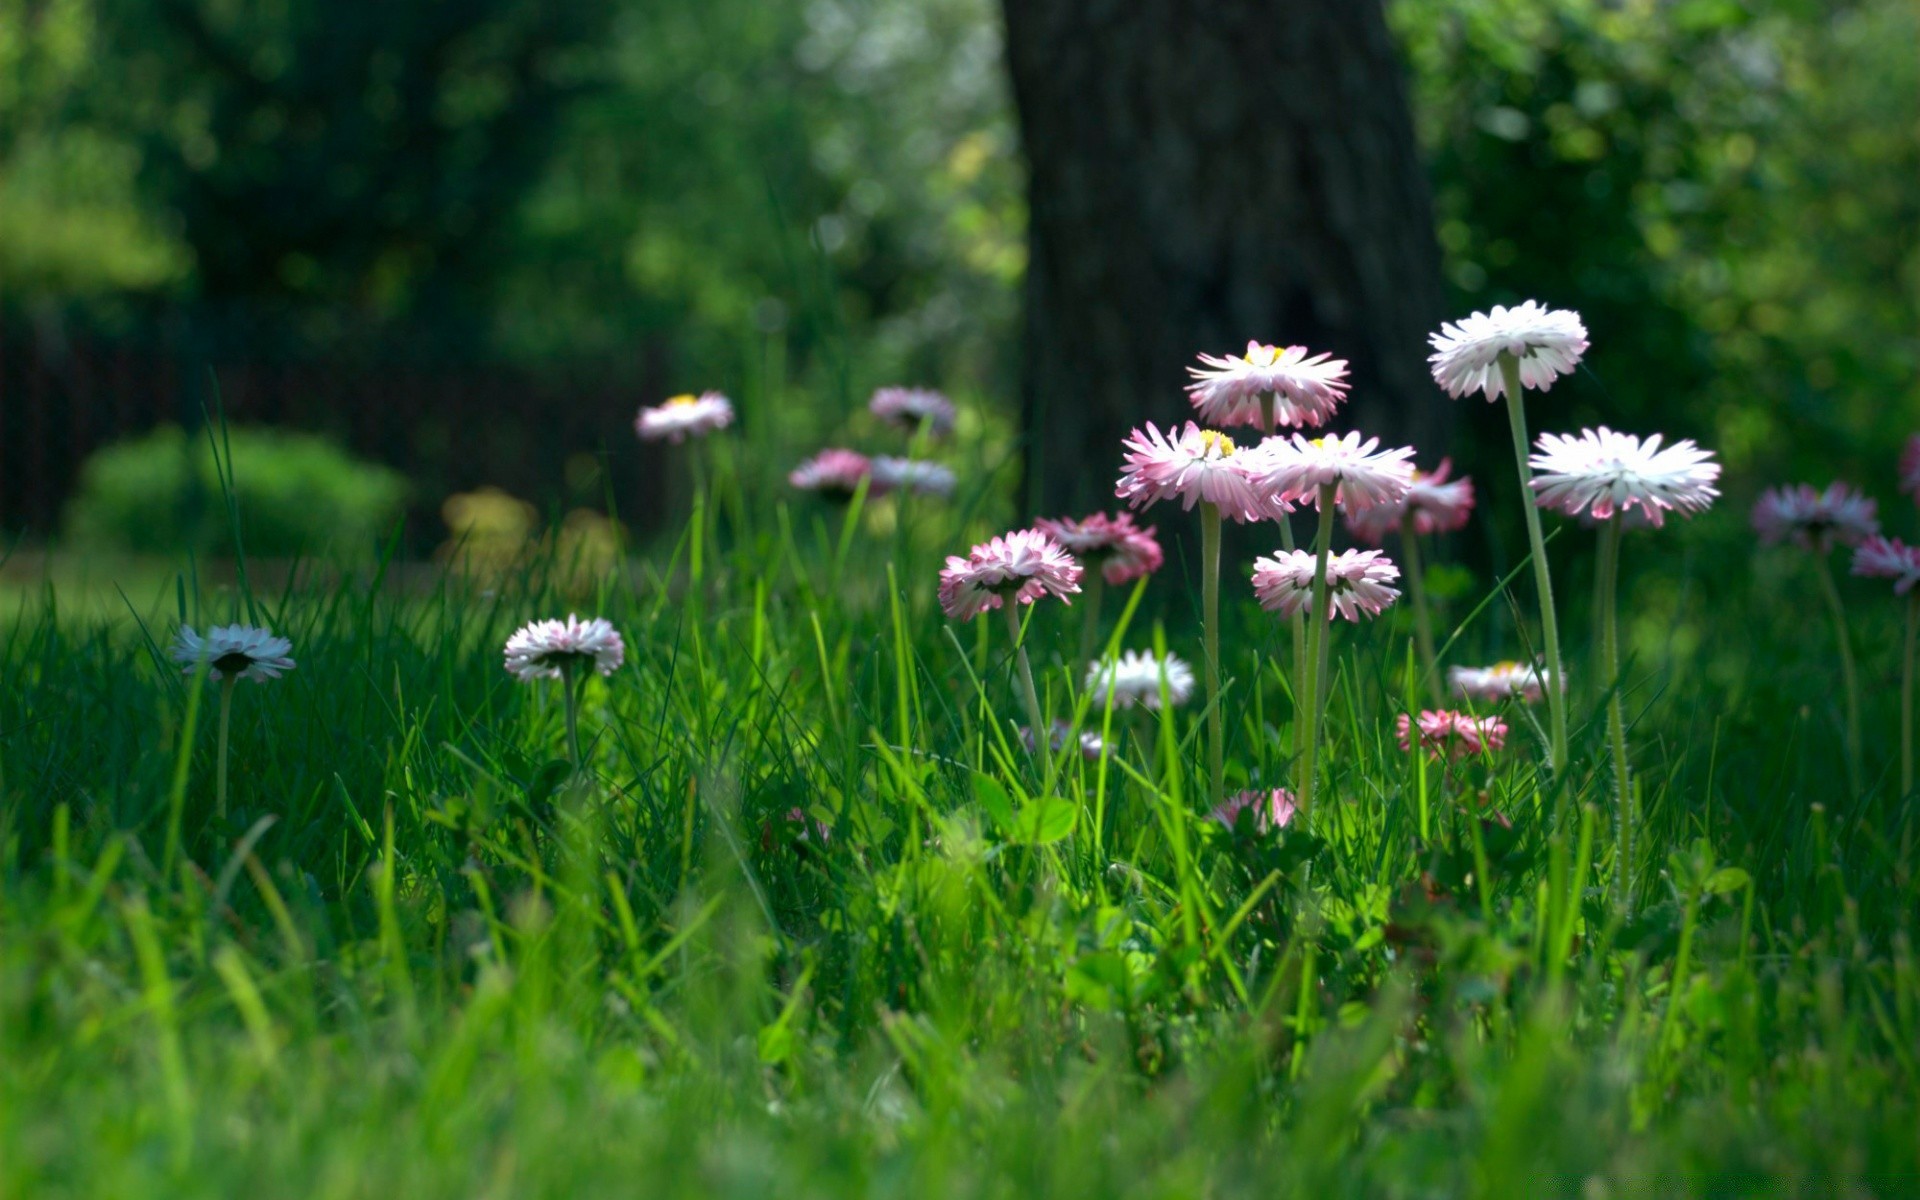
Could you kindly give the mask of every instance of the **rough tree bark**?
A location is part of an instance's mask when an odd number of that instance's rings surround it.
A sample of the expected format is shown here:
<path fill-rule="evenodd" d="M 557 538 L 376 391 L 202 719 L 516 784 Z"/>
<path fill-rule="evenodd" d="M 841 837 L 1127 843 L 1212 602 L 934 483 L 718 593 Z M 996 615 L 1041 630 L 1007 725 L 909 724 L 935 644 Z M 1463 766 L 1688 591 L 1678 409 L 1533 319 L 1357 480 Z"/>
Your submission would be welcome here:
<path fill-rule="evenodd" d="M 1419 159 L 1397 50 L 1376 0 L 1005 0 L 1008 59 L 1030 167 L 1030 223 L 1022 397 L 1030 440 L 1029 499 L 1041 512 L 1110 504 L 1124 432 L 1145 418 L 1165 422 L 1190 412 L 1181 388 L 1196 352 L 1238 352 L 1250 338 L 1332 352 L 1353 362 L 1353 400 L 1334 426 L 1432 442 L 1448 418 L 1424 371 L 1425 337 L 1440 315 L 1442 292 L 1429 193 Z"/>

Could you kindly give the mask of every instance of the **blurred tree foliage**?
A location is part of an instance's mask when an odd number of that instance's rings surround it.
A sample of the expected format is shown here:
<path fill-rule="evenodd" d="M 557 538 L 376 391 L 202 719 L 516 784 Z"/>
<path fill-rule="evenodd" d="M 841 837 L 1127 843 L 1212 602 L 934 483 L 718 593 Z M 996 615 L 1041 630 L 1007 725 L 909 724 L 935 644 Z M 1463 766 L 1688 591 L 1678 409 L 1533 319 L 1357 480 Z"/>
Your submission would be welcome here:
<path fill-rule="evenodd" d="M 1006 398 L 1023 248 L 1021 177 L 992 0 L 495 0 L 457 5 L 378 5 L 352 0 L 0 0 L 0 303 L 49 311 L 285 306 L 317 337 L 370 325 L 405 330 L 458 319 L 477 357 L 653 356 L 678 383 L 738 388 L 785 413 L 797 384 L 832 418 L 877 382 L 911 379 Z M 1564 423 L 1595 417 L 1710 437 L 1734 465 L 1882 479 L 1891 439 L 1920 416 L 1920 18 L 1910 0 L 1391 0 L 1435 177 L 1441 237 L 1461 307 L 1532 295 L 1581 308 L 1595 332 L 1594 386 L 1569 388 Z"/>

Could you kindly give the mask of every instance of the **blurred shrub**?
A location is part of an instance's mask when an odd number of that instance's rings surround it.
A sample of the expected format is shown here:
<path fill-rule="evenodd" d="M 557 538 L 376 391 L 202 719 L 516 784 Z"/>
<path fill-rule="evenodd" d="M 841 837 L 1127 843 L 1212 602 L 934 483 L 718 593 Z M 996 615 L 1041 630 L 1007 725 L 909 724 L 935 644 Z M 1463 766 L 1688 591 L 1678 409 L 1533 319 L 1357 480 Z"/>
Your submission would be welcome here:
<path fill-rule="evenodd" d="M 265 429 L 231 429 L 223 447 L 230 446 L 233 489 L 245 552 L 251 556 L 284 557 L 328 551 L 353 553 L 371 549 L 398 518 L 407 487 L 395 471 L 356 459 L 321 436 Z M 234 552 L 229 512 L 212 448 L 204 432 L 190 437 L 178 427 L 164 426 L 145 436 L 104 447 L 85 462 L 78 493 L 68 507 L 66 525 L 69 539 L 84 546 L 146 552 L 228 555 Z"/>
<path fill-rule="evenodd" d="M 580 507 L 568 512 L 556 530 L 541 531 L 536 507 L 496 487 L 486 486 L 471 492 L 454 494 L 445 501 L 441 511 L 451 537 L 435 550 L 435 559 L 468 578 L 493 587 L 514 573 L 536 568 L 566 597 L 584 599 L 593 595 L 599 584 L 620 562 L 625 535 L 619 524 L 603 514 Z"/>

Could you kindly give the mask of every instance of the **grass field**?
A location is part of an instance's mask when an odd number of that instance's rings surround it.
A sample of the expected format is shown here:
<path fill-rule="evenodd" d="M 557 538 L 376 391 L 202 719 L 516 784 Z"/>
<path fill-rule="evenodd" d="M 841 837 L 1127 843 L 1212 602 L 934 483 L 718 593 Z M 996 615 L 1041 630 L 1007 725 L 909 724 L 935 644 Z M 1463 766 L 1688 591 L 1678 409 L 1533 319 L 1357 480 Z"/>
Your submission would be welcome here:
<path fill-rule="evenodd" d="M 252 1196 L 1896 1196 L 1920 1193 L 1920 992 L 1912 798 L 1895 795 L 1899 611 L 1883 587 L 1848 586 L 1865 689 L 1866 775 L 1857 795 L 1845 784 L 1832 638 L 1804 562 L 1750 550 L 1736 510 L 1628 542 L 1626 693 L 1641 814 L 1630 915 L 1617 904 L 1608 773 L 1580 579 L 1591 537 L 1570 524 L 1552 544 L 1565 580 L 1575 763 L 1549 786 L 1529 716 L 1516 708 L 1506 752 L 1445 765 L 1399 751 L 1393 717 L 1421 704 L 1406 614 L 1339 631 L 1321 802 L 1308 829 L 1228 830 L 1207 816 L 1203 700 L 1159 714 L 1092 707 L 1079 692 L 1080 609 L 1036 605 L 1027 632 L 1044 705 L 1105 735 L 1106 753 L 1028 759 L 1000 623 L 950 624 L 933 602 L 938 558 L 997 528 L 931 503 L 879 534 L 821 508 L 748 502 L 616 575 L 525 563 L 496 578 L 437 577 L 395 589 L 372 567 L 323 584 L 197 586 L 190 571 L 112 602 L 60 603 L 61 584 L 11 590 L 0 647 L 0 1196 Z M 1230 786 L 1283 784 L 1297 746 L 1284 624 L 1253 607 L 1243 562 L 1228 561 L 1223 642 Z M 500 645 L 521 622 L 571 612 L 609 617 L 626 637 L 625 667 L 583 692 L 584 778 L 568 765 L 560 689 L 504 673 Z M 296 670 L 233 696 L 231 811 L 214 813 L 216 686 L 164 659 L 176 624 L 252 619 L 292 639 Z M 1162 643 L 1197 664 L 1193 520 L 1160 509 L 1169 565 L 1149 588 L 1107 595 L 1102 638 L 1131 649 Z M 1520 656 L 1515 614 L 1533 602 L 1523 575 L 1511 601 L 1483 576 L 1452 600 L 1448 662 Z"/>

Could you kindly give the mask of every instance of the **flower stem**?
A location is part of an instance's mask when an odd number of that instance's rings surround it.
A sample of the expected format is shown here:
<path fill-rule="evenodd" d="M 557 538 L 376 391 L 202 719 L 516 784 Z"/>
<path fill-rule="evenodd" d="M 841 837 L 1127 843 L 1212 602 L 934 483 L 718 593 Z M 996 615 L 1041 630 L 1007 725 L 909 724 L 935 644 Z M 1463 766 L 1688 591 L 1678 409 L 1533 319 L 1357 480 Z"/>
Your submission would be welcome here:
<path fill-rule="evenodd" d="M 1545 691 L 1549 710 L 1551 768 L 1557 776 L 1566 771 L 1568 755 L 1568 725 L 1560 644 L 1549 568 L 1539 514 L 1539 507 L 1532 492 L 1528 456 L 1529 441 L 1524 414 L 1524 398 L 1517 359 L 1504 351 L 1498 358 L 1505 385 L 1507 404 L 1523 498 L 1523 505 L 1540 608 L 1548 675 Z"/>
<path fill-rule="evenodd" d="M 1306 657 L 1306 636 L 1305 613 L 1296 611 L 1289 619 L 1292 643 L 1292 673 L 1288 681 L 1294 692 L 1296 716 L 1304 703 L 1300 690 L 1304 682 Z M 1278 520 L 1283 550 L 1290 553 L 1297 548 L 1289 515 L 1282 515 Z"/>
<path fill-rule="evenodd" d="M 1629 773 L 1619 661 L 1617 596 L 1619 547 L 1623 523 L 1619 518 L 1606 522 L 1601 529 L 1601 562 L 1605 575 L 1602 584 L 1603 613 L 1602 634 L 1602 656 L 1607 705 L 1608 732 L 1616 794 L 1616 875 L 1621 912 L 1631 914 L 1633 841 L 1635 830 L 1634 800 Z"/>
<path fill-rule="evenodd" d="M 1203 501 L 1201 505 L 1202 541 L 1204 668 L 1208 699 L 1208 739 L 1209 805 L 1216 808 L 1222 801 L 1224 794 L 1224 714 L 1221 707 L 1219 661 L 1219 578 L 1221 547 L 1221 516 L 1217 504 Z"/>
<path fill-rule="evenodd" d="M 235 683 L 234 677 L 230 674 L 221 679 L 221 695 L 218 725 L 218 748 L 216 802 L 216 816 L 224 820 L 228 810 L 229 779 L 228 756 L 231 701 Z"/>
<path fill-rule="evenodd" d="M 1413 515 L 1410 511 L 1402 516 L 1401 533 L 1406 569 L 1405 574 L 1414 611 L 1416 641 L 1427 693 L 1436 705 L 1440 699 L 1438 671 L 1431 620 L 1424 588 L 1423 569 Z"/>
<path fill-rule="evenodd" d="M 1027 652 L 1021 634 L 1021 623 L 1018 605 L 1008 600 L 1002 604 L 1014 652 L 1014 659 L 1032 735 L 1033 752 L 1037 756 L 1045 756 L 1051 744 L 1049 730 L 1045 727 Z"/>
<path fill-rule="evenodd" d="M 1844 605 L 1831 569 L 1827 552 L 1819 551 L 1817 558 L 1822 588 L 1834 621 L 1843 681 L 1846 723 L 1844 748 L 1849 789 L 1854 796 L 1859 794 L 1862 780 L 1860 706 L 1860 693 Z"/>
<path fill-rule="evenodd" d="M 1901 795 L 1903 799 L 1911 795 L 1914 787 L 1914 724 L 1913 717 L 1916 633 L 1920 628 L 1920 590 L 1911 591 L 1908 599 L 1903 668 L 1901 714 Z"/>
<path fill-rule="evenodd" d="M 1306 656 L 1307 677 L 1302 693 L 1305 705 L 1306 729 L 1299 777 L 1296 782 L 1296 790 L 1300 798 L 1300 814 L 1303 821 L 1311 816 L 1315 797 L 1318 755 L 1323 714 L 1322 693 L 1319 677 L 1330 623 L 1327 574 L 1335 502 L 1336 486 L 1330 484 L 1321 486 L 1318 497 L 1319 521 L 1315 544 L 1315 570 L 1311 591 L 1311 609 Z"/>
<path fill-rule="evenodd" d="M 578 683 L 575 677 L 575 667 L 570 663 L 563 663 L 561 667 L 569 754 L 576 774 L 582 772 L 583 764 L 578 728 Z"/>
<path fill-rule="evenodd" d="M 1083 574 L 1083 594 L 1081 602 L 1084 611 L 1079 653 L 1080 661 L 1089 663 L 1093 662 L 1098 648 L 1099 619 L 1104 587 L 1104 578 L 1097 566 L 1090 565 Z"/>

